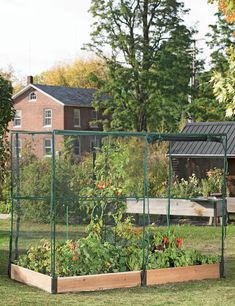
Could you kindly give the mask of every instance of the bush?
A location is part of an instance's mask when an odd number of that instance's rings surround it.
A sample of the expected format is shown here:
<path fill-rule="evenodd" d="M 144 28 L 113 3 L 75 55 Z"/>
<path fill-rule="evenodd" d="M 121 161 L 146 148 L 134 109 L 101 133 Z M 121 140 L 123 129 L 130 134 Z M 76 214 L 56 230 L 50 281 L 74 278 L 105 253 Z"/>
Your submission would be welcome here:
<path fill-rule="evenodd" d="M 193 173 L 188 179 L 188 180 L 183 179 L 183 177 L 179 182 L 177 178 L 172 187 L 171 193 L 174 198 L 182 198 L 203 196 L 207 197 L 214 193 L 220 193 L 222 192 L 223 180 L 223 170 L 214 168 L 214 169 L 209 170 L 207 173 L 207 178 L 200 180 Z"/>
<path fill-rule="evenodd" d="M 188 180 L 186 180 L 182 178 L 180 181 L 176 180 L 173 185 L 171 194 L 172 194 L 173 197 L 178 198 L 195 197 L 200 195 L 201 193 L 201 185 L 199 179 L 194 175 L 196 174 L 191 174 L 193 175 L 189 177 Z"/>

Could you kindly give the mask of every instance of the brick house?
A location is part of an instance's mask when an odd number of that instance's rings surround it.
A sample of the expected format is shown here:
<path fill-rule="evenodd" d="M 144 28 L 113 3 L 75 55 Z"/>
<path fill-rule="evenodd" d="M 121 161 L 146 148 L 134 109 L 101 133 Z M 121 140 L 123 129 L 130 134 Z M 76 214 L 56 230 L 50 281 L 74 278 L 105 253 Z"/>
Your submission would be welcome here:
<path fill-rule="evenodd" d="M 20 130 L 45 132 L 57 129 L 62 130 L 90 130 L 94 131 L 101 130 L 100 126 L 93 122 L 101 118 L 92 106 L 93 95 L 96 89 L 72 88 L 61 86 L 52 86 L 37 84 L 33 84 L 33 77 L 29 76 L 27 80 L 27 86 L 13 96 L 14 106 L 16 111 L 14 120 L 9 125 L 9 130 Z M 51 136 L 42 135 L 37 137 L 35 145 L 37 155 L 40 156 L 51 156 L 52 142 Z M 77 137 L 74 141 L 74 154 L 79 155 L 83 152 L 89 151 L 98 141 L 98 140 L 91 137 L 82 142 L 82 137 Z M 56 149 L 58 154 L 61 150 L 61 139 L 58 140 Z M 21 150 L 24 145 L 24 141 L 23 137 L 19 141 L 19 150 Z"/>

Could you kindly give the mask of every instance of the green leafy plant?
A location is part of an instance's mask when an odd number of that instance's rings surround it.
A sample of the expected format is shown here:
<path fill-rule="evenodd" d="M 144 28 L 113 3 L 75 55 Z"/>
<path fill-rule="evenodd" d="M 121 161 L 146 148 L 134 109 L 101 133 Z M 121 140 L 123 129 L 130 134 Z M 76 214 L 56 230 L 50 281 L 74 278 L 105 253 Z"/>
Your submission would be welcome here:
<path fill-rule="evenodd" d="M 183 239 L 179 237 L 175 236 L 173 232 L 169 233 L 161 232 L 155 228 L 150 228 L 149 236 L 149 240 L 143 239 L 143 234 L 141 230 L 132 226 L 130 220 L 119 223 L 116 232 L 109 236 L 116 235 L 116 241 L 104 241 L 95 234 L 91 232 L 85 237 L 75 241 L 69 240 L 61 243 L 56 246 L 56 276 L 62 276 L 85 275 L 105 273 L 130 271 L 141 270 L 143 265 L 143 247 L 148 250 L 148 254 L 144 252 L 147 260 L 147 268 L 152 269 L 185 266 L 216 263 L 219 259 L 218 256 L 213 256 L 203 255 L 197 251 L 193 250 L 185 250 L 183 246 Z M 22 266 L 41 273 L 50 274 L 50 242 L 43 240 L 36 246 L 29 247 L 26 255 L 20 255 L 19 259 L 17 263 Z"/>
<path fill-rule="evenodd" d="M 6 175 L 2 183 L 2 188 L 0 196 L 0 213 L 10 213 L 11 209 L 11 205 L 10 188 L 10 179 L 9 175 Z"/>
<path fill-rule="evenodd" d="M 189 177 L 188 180 L 186 180 L 182 178 L 180 181 L 176 180 L 173 185 L 172 190 L 172 196 L 176 198 L 179 197 L 179 198 L 184 197 L 192 197 L 197 196 L 201 194 L 201 188 L 199 179 L 197 178 L 195 174 L 191 174 L 193 175 Z"/>

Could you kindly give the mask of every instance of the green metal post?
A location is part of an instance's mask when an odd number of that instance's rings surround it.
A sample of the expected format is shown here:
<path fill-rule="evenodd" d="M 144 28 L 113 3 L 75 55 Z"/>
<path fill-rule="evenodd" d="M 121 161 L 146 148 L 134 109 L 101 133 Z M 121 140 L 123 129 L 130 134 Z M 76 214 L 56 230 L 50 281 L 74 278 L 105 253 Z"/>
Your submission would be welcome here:
<path fill-rule="evenodd" d="M 171 199 L 171 190 L 172 178 L 172 174 L 171 157 L 171 142 L 169 142 L 169 152 L 168 169 L 168 197 L 167 214 L 167 222 L 168 234 L 170 230 L 170 215 Z"/>
<path fill-rule="evenodd" d="M 225 276 L 224 269 L 224 249 L 225 231 L 225 213 L 226 203 L 225 205 L 226 199 L 226 185 L 227 167 L 227 136 L 225 136 L 223 140 L 224 158 L 224 170 L 223 177 L 222 196 L 222 212 L 221 237 L 221 253 L 220 272 L 220 277 L 224 277 Z"/>
<path fill-rule="evenodd" d="M 10 232 L 9 249 L 9 254 L 8 271 L 8 276 L 11 277 L 11 270 L 12 254 L 12 250 L 13 232 L 13 219 L 14 213 L 13 215 L 14 209 L 13 190 L 14 183 L 13 180 L 13 153 L 12 155 L 13 149 L 13 135 L 11 132 L 10 137 L 10 158 L 11 162 L 10 171 L 10 185 L 11 203 L 11 228 Z"/>
<path fill-rule="evenodd" d="M 15 141 L 16 147 L 16 194 L 18 198 L 17 197 L 16 212 L 16 228 L 15 247 L 15 260 L 17 260 L 19 255 L 19 246 L 18 248 L 19 240 L 20 222 L 20 198 L 19 200 L 20 194 L 20 172 L 19 153 L 19 134 L 16 134 L 15 137 L 16 137 Z"/>
<path fill-rule="evenodd" d="M 146 246 L 146 222 L 145 218 L 146 212 L 146 198 L 147 200 L 148 210 L 148 215 L 149 213 L 148 189 L 148 154 L 147 139 L 145 136 L 144 151 L 144 159 L 143 163 L 144 169 L 144 188 L 143 207 L 143 236 L 142 240 L 143 256 L 142 262 L 141 281 L 141 286 L 145 286 L 146 284 L 146 272 L 147 258 L 148 252 L 149 251 L 145 252 Z M 147 249 L 149 246 L 149 240 L 147 243 Z"/>
<path fill-rule="evenodd" d="M 53 132 L 52 137 L 52 167 L 51 186 L 51 198 L 50 213 L 50 217 L 51 237 L 51 275 L 54 280 L 55 277 L 56 255 L 56 199 L 55 180 L 55 176 L 56 172 L 55 169 L 56 165 L 55 158 L 55 135 Z"/>
<path fill-rule="evenodd" d="M 66 240 L 70 239 L 69 238 L 68 232 L 69 226 L 69 210 L 67 205 L 66 207 Z"/>

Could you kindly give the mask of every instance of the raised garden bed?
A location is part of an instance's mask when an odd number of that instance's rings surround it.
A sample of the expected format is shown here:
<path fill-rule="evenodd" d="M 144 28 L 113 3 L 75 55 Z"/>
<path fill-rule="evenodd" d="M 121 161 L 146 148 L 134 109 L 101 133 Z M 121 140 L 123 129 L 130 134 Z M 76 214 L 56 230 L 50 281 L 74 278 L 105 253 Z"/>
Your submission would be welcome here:
<path fill-rule="evenodd" d="M 64 277 L 58 277 L 57 279 L 53 279 L 49 276 L 12 264 L 11 265 L 11 279 L 36 287 L 51 293 L 77 292 L 82 291 L 90 291 L 110 289 L 123 288 L 137 287 L 141 285 L 141 271 L 125 272 L 82 276 Z M 150 270 L 146 271 L 146 285 L 152 285 L 190 281 L 210 279 L 220 279 L 220 264 L 206 264 L 204 265 L 199 265 L 182 267 L 159 269 Z"/>

